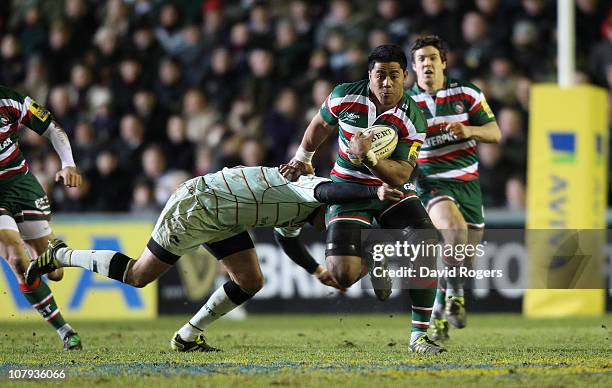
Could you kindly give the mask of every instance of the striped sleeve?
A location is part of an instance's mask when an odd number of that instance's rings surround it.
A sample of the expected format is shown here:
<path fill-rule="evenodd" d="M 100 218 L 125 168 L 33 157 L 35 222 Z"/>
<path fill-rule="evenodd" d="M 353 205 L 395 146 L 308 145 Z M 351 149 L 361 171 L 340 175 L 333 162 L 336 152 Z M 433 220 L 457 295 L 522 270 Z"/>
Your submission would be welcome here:
<path fill-rule="evenodd" d="M 479 90 L 475 85 L 470 85 L 468 86 L 464 86 L 464 89 L 468 89 L 470 91 L 469 95 L 470 94 L 475 96 L 474 100 L 469 110 L 469 120 L 470 124 L 480 126 L 496 120 L 495 116 L 487 102 L 485 97 L 481 90 Z"/>
<path fill-rule="evenodd" d="M 407 118 L 404 118 L 405 126 L 408 130 L 400 134 L 397 147 L 390 158 L 396 160 L 401 160 L 409 162 L 414 167 L 416 164 L 420 149 L 426 137 L 427 125 L 424 115 L 414 101 L 410 98 L 408 98 L 409 103 L 408 106 Z"/>
<path fill-rule="evenodd" d="M 332 91 L 332 92 L 326 99 L 323 103 L 320 108 L 320 113 L 325 122 L 331 125 L 337 125 L 339 120 L 335 112 L 337 108 L 340 104 L 342 100 L 343 93 L 339 84 Z"/>
<path fill-rule="evenodd" d="M 51 113 L 44 107 L 40 105 L 34 100 L 27 96 L 22 96 L 21 112 L 20 123 L 36 132 L 41 136 L 48 128 L 53 119 Z"/>

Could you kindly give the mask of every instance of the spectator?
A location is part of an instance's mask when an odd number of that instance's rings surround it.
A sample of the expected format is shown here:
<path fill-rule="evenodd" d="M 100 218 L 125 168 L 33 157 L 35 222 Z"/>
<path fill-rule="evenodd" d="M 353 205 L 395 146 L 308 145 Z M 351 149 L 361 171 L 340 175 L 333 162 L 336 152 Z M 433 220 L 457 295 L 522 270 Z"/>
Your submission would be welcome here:
<path fill-rule="evenodd" d="M 112 212 L 128 211 L 131 189 L 131 183 L 132 178 L 120 167 L 118 158 L 116 156 L 114 151 L 110 149 L 103 149 L 98 155 L 96 159 L 96 169 L 86 174 L 91 184 L 91 211 Z"/>
<path fill-rule="evenodd" d="M 168 113 L 157 103 L 157 96 L 150 90 L 142 89 L 135 92 L 133 97 L 132 104 L 134 108 L 134 113 L 136 114 L 146 130 L 145 137 L 146 142 L 154 142 L 161 143 L 167 140 L 165 130 Z"/>
<path fill-rule="evenodd" d="M 185 89 L 182 77 L 182 71 L 180 66 L 177 62 L 170 58 L 165 58 L 161 60 L 158 77 L 154 84 L 154 91 L 160 104 L 170 112 L 177 113 L 180 109 L 180 102 L 182 99 Z"/>
<path fill-rule="evenodd" d="M 200 89 L 192 88 L 187 91 L 183 98 L 183 113 L 186 124 L 187 138 L 194 143 L 199 144 L 207 144 L 210 130 L 215 123 L 219 120 L 219 116 L 212 108 L 208 106 L 208 98 Z"/>
<path fill-rule="evenodd" d="M 180 170 L 189 171 L 193 170 L 195 155 L 195 145 L 186 138 L 186 125 L 181 116 L 176 115 L 169 118 L 167 124 L 167 134 L 168 142 L 164 143 L 163 148 L 165 159 L 167 162 L 167 168 L 171 170 L 173 169 Z"/>
<path fill-rule="evenodd" d="M 273 165 L 279 165 L 287 160 L 291 156 L 286 154 L 290 143 L 296 133 L 300 130 L 299 109 L 298 97 L 295 91 L 287 88 L 282 90 L 278 95 L 275 101 L 273 109 L 268 114 L 264 123 L 264 133 L 269 140 L 269 152 L 267 162 Z"/>
<path fill-rule="evenodd" d="M 114 146 L 119 159 L 119 163 L 122 169 L 135 176 L 141 173 L 141 162 L 142 155 L 146 146 L 145 139 L 145 130 L 139 118 L 133 114 L 127 114 L 121 118 L 120 127 L 120 138 L 115 141 Z"/>
<path fill-rule="evenodd" d="M 0 83 L 4 85 L 15 85 L 21 83 L 25 76 L 25 69 L 22 57 L 21 56 L 19 43 L 16 37 L 11 34 L 6 34 L 2 39 L 0 46 L 0 55 L 1 59 L 0 68 Z"/>
<path fill-rule="evenodd" d="M 237 93 L 238 87 L 238 76 L 234 70 L 231 55 L 229 49 L 223 46 L 219 46 L 212 50 L 210 72 L 206 77 L 203 83 L 204 89 L 207 95 L 216 97 L 211 102 L 211 106 L 219 112 L 224 113 L 229 112 L 231 106 L 232 100 Z"/>

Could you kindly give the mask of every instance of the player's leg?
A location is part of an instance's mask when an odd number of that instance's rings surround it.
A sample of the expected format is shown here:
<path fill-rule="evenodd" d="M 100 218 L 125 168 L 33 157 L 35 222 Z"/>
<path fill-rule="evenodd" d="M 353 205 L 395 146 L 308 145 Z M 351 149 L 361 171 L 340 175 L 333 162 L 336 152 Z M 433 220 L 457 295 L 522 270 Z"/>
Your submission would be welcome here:
<path fill-rule="evenodd" d="M 82 349 L 81 341 L 79 337 L 70 325 L 66 323 L 55 301 L 52 293 L 47 284 L 38 277 L 33 280 L 31 285 L 27 285 L 25 282 L 24 274 L 28 266 L 28 253 L 19 233 L 16 221 L 11 217 L 5 213 L 0 215 L 0 242 L 4 247 L 6 254 L 6 258 L 9 264 L 16 276 L 21 290 L 27 300 L 56 331 L 64 343 L 65 350 Z"/>
<path fill-rule="evenodd" d="M 38 220 L 34 221 L 25 221 L 18 224 L 21 235 L 32 257 L 36 258 L 47 250 L 49 241 L 51 241 L 54 237 L 49 224 L 47 220 Z M 62 268 L 59 268 L 47 274 L 47 279 L 55 281 L 60 281 L 63 277 L 64 272 Z"/>
<path fill-rule="evenodd" d="M 400 237 L 412 244 L 427 244 L 434 245 L 439 242 L 438 233 L 426 211 L 417 197 L 407 197 L 406 199 L 384 210 L 379 217 L 380 228 L 404 230 Z M 419 282 L 419 284 L 411 284 L 409 292 L 412 303 L 411 315 L 412 319 L 412 325 L 409 346 L 409 350 L 415 352 L 439 353 L 445 351 L 445 349 L 429 339 L 427 333 L 436 293 L 436 280 L 427 279 L 411 279 L 412 282 Z M 424 267 L 431 269 L 435 268 L 436 258 L 434 254 L 429 254 L 424 249 L 425 253 L 412 262 L 413 266 Z"/>
<path fill-rule="evenodd" d="M 236 235 L 218 242 L 205 244 L 208 249 L 217 257 L 227 270 L 230 280 L 215 290 L 203 306 L 175 335 L 171 341 L 172 349 L 179 351 L 213 351 L 218 350 L 207 345 L 203 333 L 212 323 L 252 298 L 263 286 L 264 281 L 257 257 L 253 242 L 248 233 L 244 231 Z"/>
<path fill-rule="evenodd" d="M 465 220 L 455 201 L 448 197 L 439 197 L 429 202 L 429 214 L 435 226 L 441 231 L 445 244 L 455 246 L 468 244 L 468 228 Z M 466 322 L 464 292 L 463 288 L 464 280 L 461 276 L 447 276 L 445 279 L 446 284 L 445 307 L 445 312 L 446 318 L 450 323 L 459 328 L 463 328 Z M 466 264 L 464 257 L 458 258 L 447 256 L 443 256 L 442 258 L 444 265 L 450 268 L 454 267 L 458 268 Z"/>
<path fill-rule="evenodd" d="M 363 263 L 361 255 L 361 234 L 362 226 L 356 223 L 346 222 L 335 222 L 329 225 L 327 233 L 326 256 L 327 268 L 340 286 L 347 288 L 356 282 L 364 275 L 363 270 Z"/>

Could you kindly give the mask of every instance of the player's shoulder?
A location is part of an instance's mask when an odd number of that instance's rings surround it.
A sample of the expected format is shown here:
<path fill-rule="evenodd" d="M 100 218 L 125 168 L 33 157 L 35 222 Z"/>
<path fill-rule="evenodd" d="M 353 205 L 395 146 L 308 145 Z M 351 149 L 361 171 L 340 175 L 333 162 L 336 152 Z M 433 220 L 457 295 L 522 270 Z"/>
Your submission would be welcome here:
<path fill-rule="evenodd" d="M 479 88 L 474 84 L 466 80 L 454 78 L 448 78 L 447 81 L 447 89 L 461 88 L 464 92 L 468 93 L 473 92 L 479 94 L 481 93 L 481 89 Z"/>
<path fill-rule="evenodd" d="M 363 95 L 367 95 L 368 87 L 368 80 L 364 79 L 359 81 L 347 83 L 343 83 L 339 84 L 333 89 L 332 93 L 333 97 L 343 97 L 349 95 L 356 95 L 354 94 Z"/>

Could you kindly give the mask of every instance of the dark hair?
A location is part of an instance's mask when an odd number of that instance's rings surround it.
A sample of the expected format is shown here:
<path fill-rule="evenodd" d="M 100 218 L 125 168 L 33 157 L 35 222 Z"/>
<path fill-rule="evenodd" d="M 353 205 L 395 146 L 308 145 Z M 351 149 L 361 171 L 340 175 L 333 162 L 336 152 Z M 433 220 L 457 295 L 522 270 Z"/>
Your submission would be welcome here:
<path fill-rule="evenodd" d="M 407 66 L 407 58 L 402 48 L 396 45 L 387 44 L 385 45 L 381 45 L 375 48 L 370 54 L 368 58 L 368 69 L 372 70 L 376 62 L 377 63 L 381 63 L 398 62 L 402 70 L 406 70 Z"/>
<path fill-rule="evenodd" d="M 414 53 L 418 50 L 424 47 L 428 46 L 432 46 L 439 51 L 440 57 L 442 62 L 446 62 L 447 58 L 447 45 L 441 38 L 436 35 L 430 35 L 422 37 L 416 39 L 411 48 L 411 59 L 414 64 Z"/>

